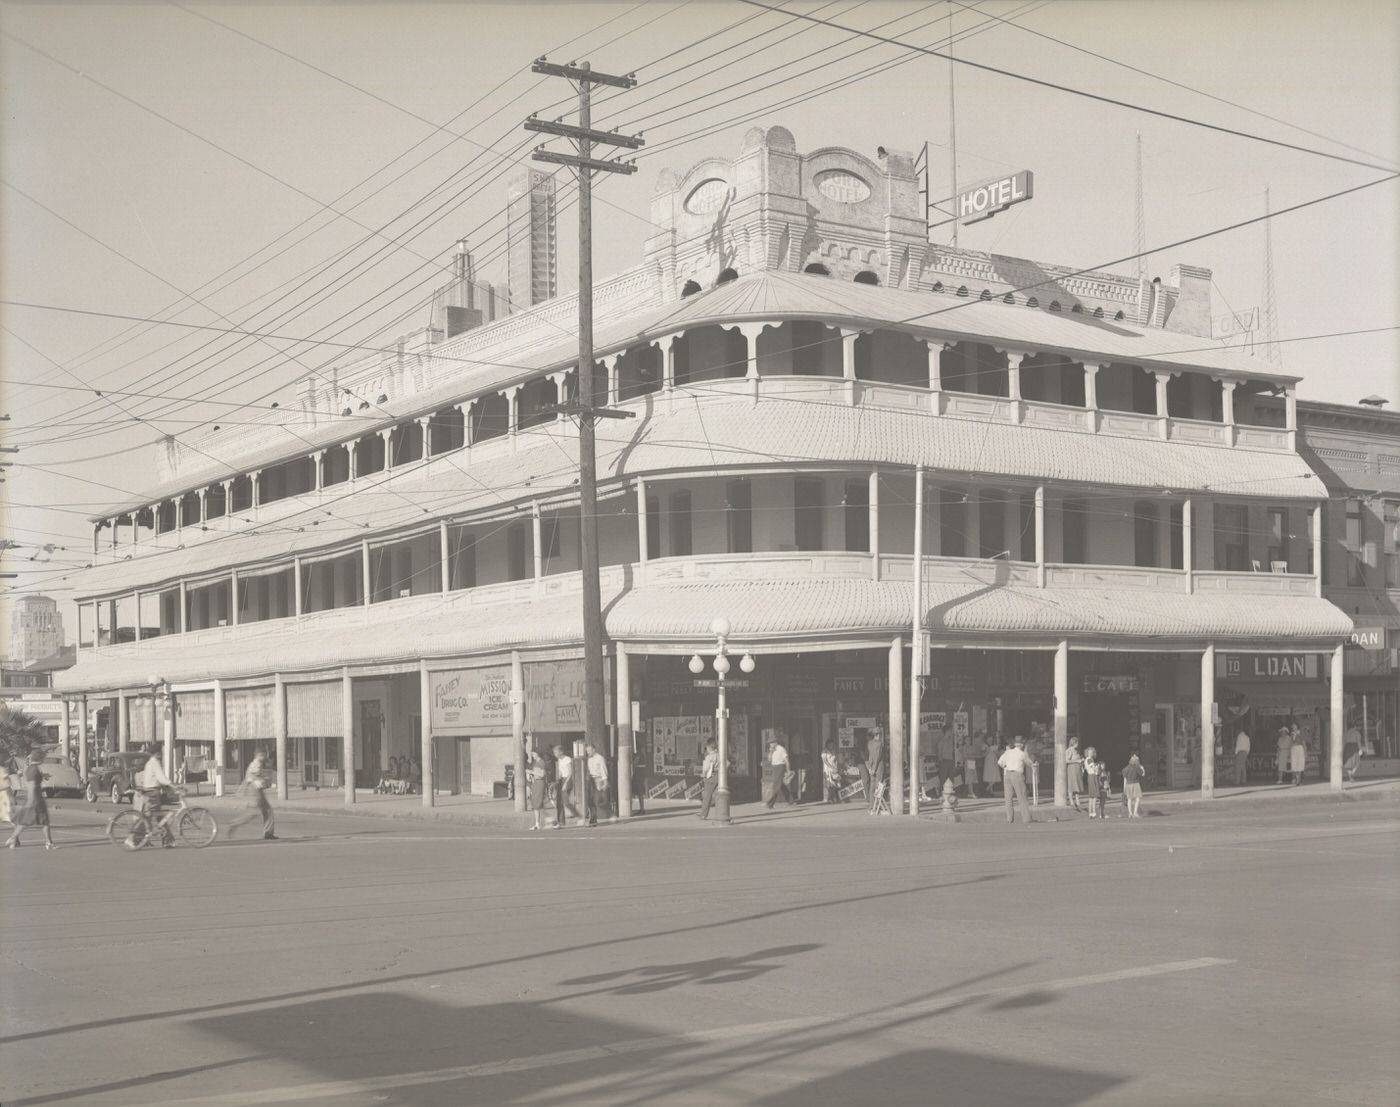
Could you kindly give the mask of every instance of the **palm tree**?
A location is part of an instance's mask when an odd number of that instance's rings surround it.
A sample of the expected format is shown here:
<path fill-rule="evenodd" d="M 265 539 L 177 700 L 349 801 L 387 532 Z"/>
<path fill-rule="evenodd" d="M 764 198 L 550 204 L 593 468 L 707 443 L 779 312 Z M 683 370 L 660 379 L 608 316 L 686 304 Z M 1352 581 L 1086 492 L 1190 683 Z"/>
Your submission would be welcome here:
<path fill-rule="evenodd" d="M 8 763 L 26 758 L 32 748 L 43 745 L 49 740 L 48 730 L 42 722 L 23 711 L 0 703 L 0 755 Z"/>

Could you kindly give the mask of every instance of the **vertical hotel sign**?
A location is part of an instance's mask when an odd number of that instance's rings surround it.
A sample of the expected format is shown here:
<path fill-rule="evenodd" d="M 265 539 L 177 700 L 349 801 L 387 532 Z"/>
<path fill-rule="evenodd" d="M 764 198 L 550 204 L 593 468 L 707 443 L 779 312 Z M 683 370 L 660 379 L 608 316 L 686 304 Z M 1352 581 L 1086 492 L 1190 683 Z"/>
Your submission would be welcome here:
<path fill-rule="evenodd" d="M 512 671 L 508 665 L 487 668 L 448 670 L 429 673 L 432 696 L 430 722 L 433 733 L 437 735 L 482 735 L 509 732 L 512 724 L 510 697 Z"/>

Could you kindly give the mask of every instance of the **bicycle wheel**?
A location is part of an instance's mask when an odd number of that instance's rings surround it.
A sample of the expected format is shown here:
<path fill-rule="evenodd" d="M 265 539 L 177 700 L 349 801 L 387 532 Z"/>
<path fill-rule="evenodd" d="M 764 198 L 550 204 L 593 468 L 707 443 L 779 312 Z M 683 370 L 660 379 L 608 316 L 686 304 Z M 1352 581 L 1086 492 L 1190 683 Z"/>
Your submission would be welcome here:
<path fill-rule="evenodd" d="M 137 850 L 146 844 L 148 829 L 145 819 L 139 812 L 128 810 L 114 815 L 107 825 L 106 830 L 107 835 L 114 845 L 129 850 Z"/>
<path fill-rule="evenodd" d="M 209 810 L 198 807 L 188 807 L 180 813 L 177 828 L 178 836 L 182 842 L 195 848 L 203 848 L 215 839 L 217 832 L 215 819 Z"/>

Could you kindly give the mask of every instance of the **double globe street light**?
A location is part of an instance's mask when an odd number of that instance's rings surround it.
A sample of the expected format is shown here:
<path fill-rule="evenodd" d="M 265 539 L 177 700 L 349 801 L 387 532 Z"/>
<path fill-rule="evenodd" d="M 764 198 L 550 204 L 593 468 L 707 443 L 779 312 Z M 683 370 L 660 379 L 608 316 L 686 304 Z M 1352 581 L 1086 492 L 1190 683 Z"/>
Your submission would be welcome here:
<path fill-rule="evenodd" d="M 718 783 L 715 795 L 715 821 L 720 825 L 731 824 L 728 772 L 728 710 L 726 704 L 725 678 L 731 667 L 727 651 L 727 641 L 731 628 L 728 620 L 721 617 L 712 622 L 710 630 L 716 637 L 715 655 L 712 663 L 716 676 L 718 704 L 716 713 L 718 738 Z M 738 664 L 742 672 L 751 674 L 757 665 L 750 652 L 745 651 Z M 689 659 L 688 668 L 697 676 L 704 671 L 705 662 L 697 652 Z"/>

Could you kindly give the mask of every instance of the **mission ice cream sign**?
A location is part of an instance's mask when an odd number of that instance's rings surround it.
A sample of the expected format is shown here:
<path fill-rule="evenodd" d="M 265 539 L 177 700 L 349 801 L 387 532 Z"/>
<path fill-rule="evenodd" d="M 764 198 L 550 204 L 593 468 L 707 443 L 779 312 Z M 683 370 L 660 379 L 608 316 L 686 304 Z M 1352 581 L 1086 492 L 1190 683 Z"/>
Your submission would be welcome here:
<path fill-rule="evenodd" d="M 959 194 L 956 199 L 957 218 L 964 224 L 985 220 L 1013 205 L 1033 197 L 1033 172 L 1028 170 L 999 179 L 978 184 Z"/>

